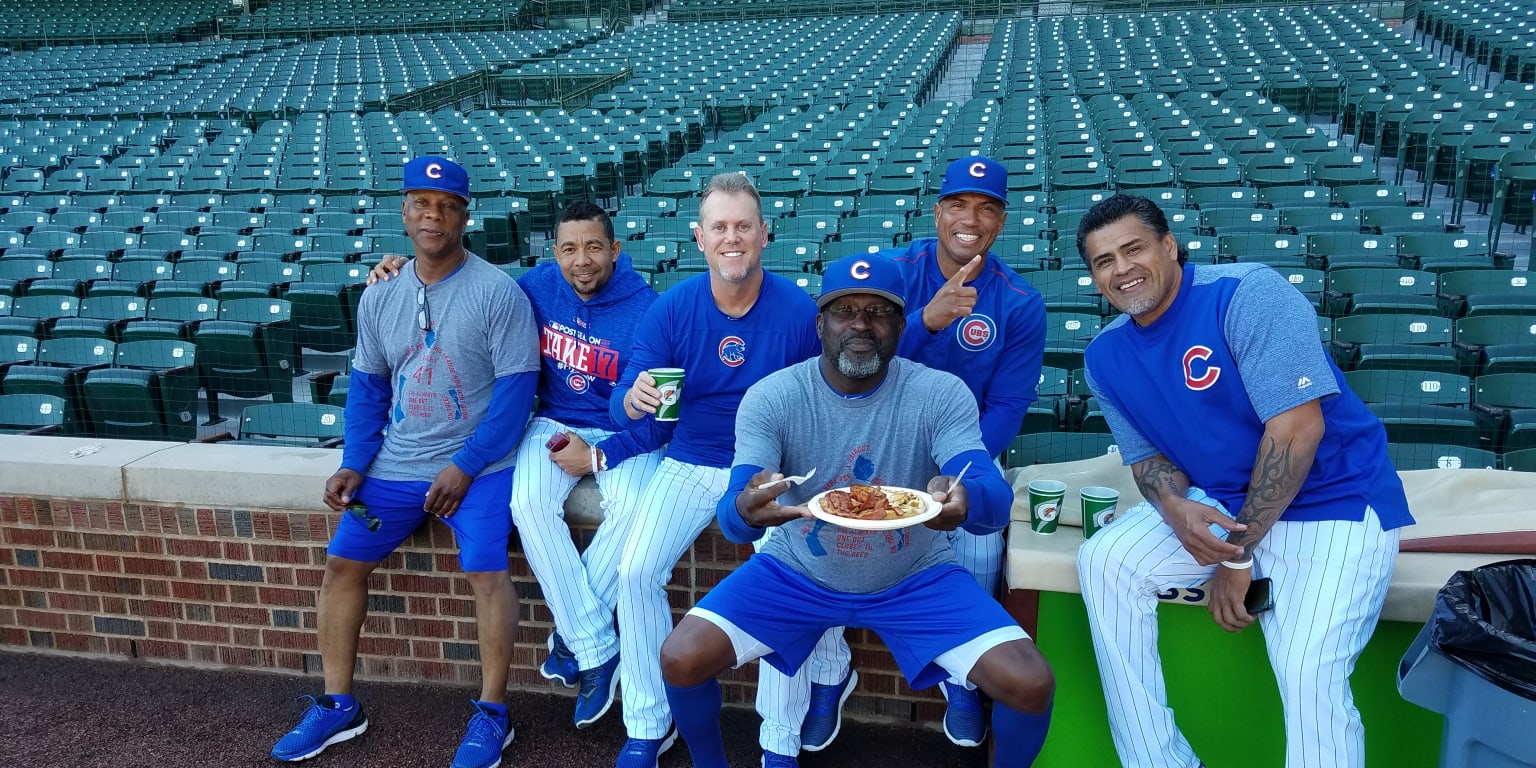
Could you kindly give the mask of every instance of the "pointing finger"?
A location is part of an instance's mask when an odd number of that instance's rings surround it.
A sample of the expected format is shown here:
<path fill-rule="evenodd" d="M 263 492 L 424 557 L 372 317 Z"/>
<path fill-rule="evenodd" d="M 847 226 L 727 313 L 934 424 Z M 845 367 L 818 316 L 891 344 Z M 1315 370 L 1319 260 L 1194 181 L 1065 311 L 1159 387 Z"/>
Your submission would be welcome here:
<path fill-rule="evenodd" d="M 969 280 L 980 268 L 984 260 L 984 254 L 978 254 L 958 270 L 948 281 L 950 285 L 959 286 Z"/>

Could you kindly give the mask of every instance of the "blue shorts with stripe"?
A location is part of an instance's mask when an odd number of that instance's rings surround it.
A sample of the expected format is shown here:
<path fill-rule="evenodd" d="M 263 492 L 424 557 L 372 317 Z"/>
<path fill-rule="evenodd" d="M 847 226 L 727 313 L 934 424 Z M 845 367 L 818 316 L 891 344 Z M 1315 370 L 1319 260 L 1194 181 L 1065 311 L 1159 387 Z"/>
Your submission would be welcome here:
<path fill-rule="evenodd" d="M 378 531 L 372 531 L 355 515 L 345 512 L 327 549 L 327 554 L 363 562 L 379 562 L 390 554 L 430 516 L 423 506 L 431 481 L 394 481 L 365 478 L 355 496 L 383 521 Z M 466 572 L 491 572 L 508 570 L 508 547 L 512 526 L 509 508 L 513 468 L 509 468 L 477 477 L 470 485 L 457 511 L 444 521 L 454 532 L 459 548 L 460 566 Z"/>
<path fill-rule="evenodd" d="M 838 626 L 865 628 L 879 634 L 914 690 L 932 687 L 950 675 L 935 659 L 995 630 L 1019 626 L 1000 605 L 980 588 L 974 577 L 958 565 L 947 564 L 924 569 L 885 590 L 867 594 L 839 592 L 822 587 L 769 555 L 756 554 L 703 597 L 696 607 L 720 616 L 774 652 L 762 657 L 786 675 L 795 675 L 827 628 Z"/>

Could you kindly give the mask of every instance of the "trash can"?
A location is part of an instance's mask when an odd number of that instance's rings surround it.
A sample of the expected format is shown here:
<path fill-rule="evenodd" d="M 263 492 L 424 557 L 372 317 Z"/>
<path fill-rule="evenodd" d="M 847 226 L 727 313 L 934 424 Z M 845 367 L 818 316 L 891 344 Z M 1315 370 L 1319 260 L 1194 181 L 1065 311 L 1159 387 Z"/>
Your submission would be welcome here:
<path fill-rule="evenodd" d="M 1536 765 L 1536 559 L 1502 562 L 1455 574 L 1438 593 L 1435 611 L 1399 664 L 1398 689 L 1405 700 L 1444 715 L 1440 768 L 1530 768 Z"/>

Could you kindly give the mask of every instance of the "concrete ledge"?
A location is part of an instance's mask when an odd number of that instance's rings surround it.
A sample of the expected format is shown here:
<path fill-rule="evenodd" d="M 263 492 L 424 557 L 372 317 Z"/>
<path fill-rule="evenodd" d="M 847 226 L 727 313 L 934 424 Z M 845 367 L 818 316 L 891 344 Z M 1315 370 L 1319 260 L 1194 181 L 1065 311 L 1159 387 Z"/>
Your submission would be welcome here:
<path fill-rule="evenodd" d="M 125 498 L 123 467 L 154 454 L 183 445 L 179 443 L 47 436 L 0 435 L 0 495 L 116 500 Z M 72 451 L 84 454 L 77 458 L 71 456 Z"/>
<path fill-rule="evenodd" d="M 1032 590 L 1075 594 L 1080 593 L 1076 567 L 1077 551 L 1084 541 L 1081 528 L 1062 525 L 1054 535 L 1035 534 L 1026 523 L 1015 522 L 1010 525 L 1006 566 L 1007 583 L 1010 590 Z M 1438 591 L 1455 572 L 1509 559 L 1512 555 L 1408 552 L 1398 554 L 1381 620 L 1422 623 L 1431 616 Z M 1180 595 L 1177 602 L 1203 604 L 1204 600 L 1191 601 L 1187 595 Z"/>
<path fill-rule="evenodd" d="M 182 444 L 142 458 L 124 467 L 125 501 L 207 507 L 309 511 L 329 511 L 322 501 L 324 481 L 336 471 L 340 458 L 339 451 L 323 449 L 213 444 Z"/>
<path fill-rule="evenodd" d="M 202 507 L 328 512 L 322 501 L 324 481 L 337 469 L 341 452 L 328 449 L 221 444 L 206 444 L 41 436 L 0 435 L 0 495 L 89 499 Z M 568 524 L 596 526 L 603 518 L 603 502 L 595 481 L 584 476 L 568 498 L 565 507 Z M 70 452 L 84 449 L 85 455 L 73 459 Z"/>

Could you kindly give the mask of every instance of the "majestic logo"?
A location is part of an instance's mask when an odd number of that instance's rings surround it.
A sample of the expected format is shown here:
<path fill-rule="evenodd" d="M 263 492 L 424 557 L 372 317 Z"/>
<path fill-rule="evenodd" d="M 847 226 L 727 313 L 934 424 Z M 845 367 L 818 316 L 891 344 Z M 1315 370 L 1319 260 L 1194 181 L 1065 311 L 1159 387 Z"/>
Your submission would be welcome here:
<path fill-rule="evenodd" d="M 426 167 L 424 172 L 427 177 L 433 179 L 438 179 L 442 178 L 442 173 L 443 169 L 440 163 L 431 163 Z"/>
<path fill-rule="evenodd" d="M 968 171 L 971 176 L 977 178 L 985 178 L 986 174 L 986 164 L 982 162 L 975 162 L 970 165 Z"/>
<path fill-rule="evenodd" d="M 993 320 L 988 316 L 979 314 L 973 314 L 961 319 L 957 329 L 957 339 L 963 348 L 973 352 L 985 350 L 994 342 L 996 334 L 996 326 Z"/>
<path fill-rule="evenodd" d="M 1298 390 L 1309 388 L 1313 383 L 1309 377 L 1303 376 L 1298 379 L 1297 386 Z"/>
<path fill-rule="evenodd" d="M 738 367 L 745 362 L 746 352 L 746 346 L 744 340 L 736 336 L 727 336 L 721 340 L 718 350 L 719 359 L 728 366 L 733 368 Z"/>
<path fill-rule="evenodd" d="M 1201 391 L 1209 388 L 1215 384 L 1219 378 L 1221 371 L 1220 367 L 1207 365 L 1207 361 L 1215 353 L 1210 348 L 1202 345 L 1196 345 L 1191 347 L 1184 353 L 1182 363 L 1186 386 L 1190 389 L 1196 391 Z M 1196 375 L 1197 361 L 1202 365 L 1197 366 L 1203 369 L 1203 373 Z"/>
<path fill-rule="evenodd" d="M 589 388 L 590 384 L 588 378 L 584 375 L 580 373 L 571 373 L 567 379 L 567 383 L 570 389 L 577 393 L 583 393 Z"/>
<path fill-rule="evenodd" d="M 862 260 L 857 260 L 850 267 L 850 274 L 854 279 L 861 280 L 869 279 L 871 265 L 868 261 Z"/>

